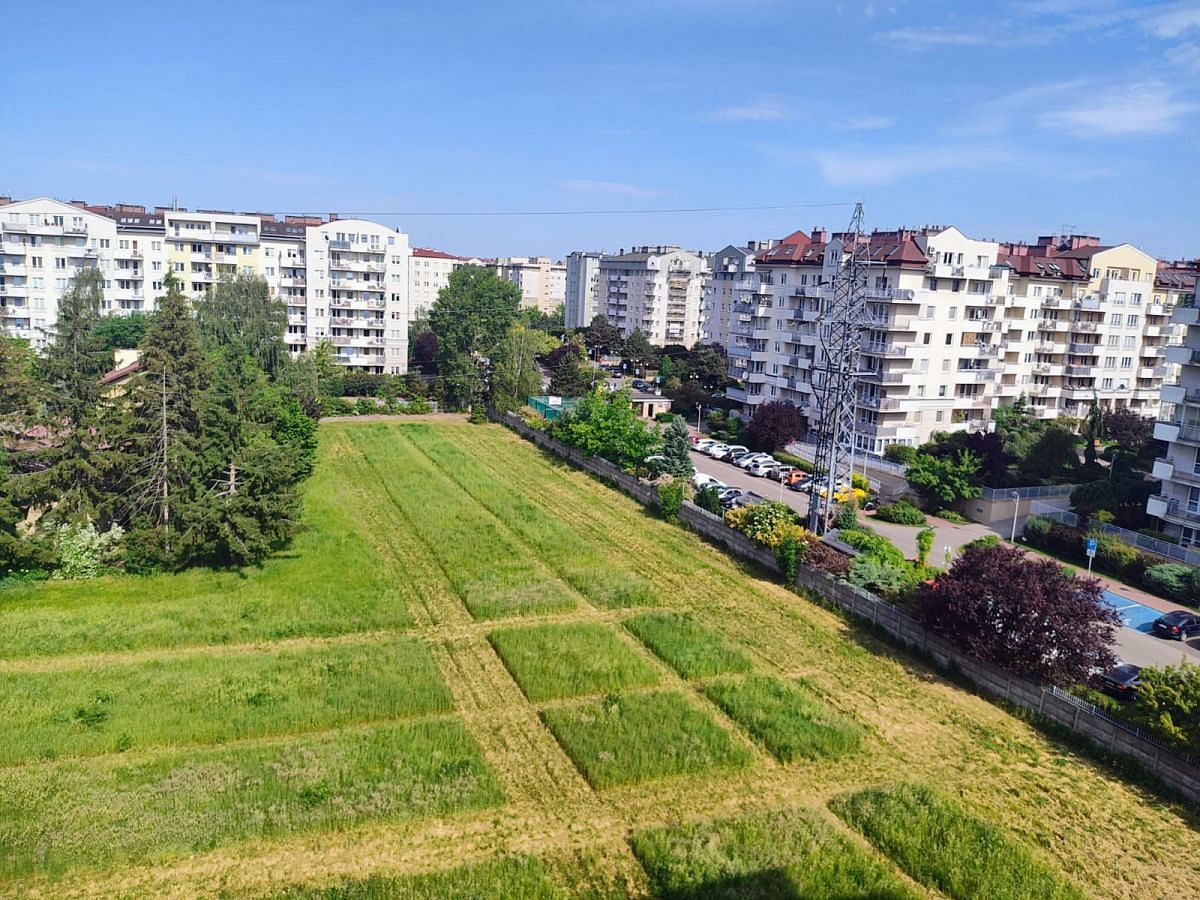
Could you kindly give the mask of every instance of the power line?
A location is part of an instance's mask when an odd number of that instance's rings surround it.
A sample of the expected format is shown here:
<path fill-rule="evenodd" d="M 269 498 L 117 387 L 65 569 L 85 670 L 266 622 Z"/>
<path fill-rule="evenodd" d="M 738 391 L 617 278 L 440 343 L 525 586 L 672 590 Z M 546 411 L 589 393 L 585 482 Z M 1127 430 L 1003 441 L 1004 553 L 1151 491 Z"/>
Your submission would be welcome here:
<path fill-rule="evenodd" d="M 359 211 L 339 213 L 339 217 L 519 217 L 677 214 L 717 212 L 777 211 L 786 210 L 853 207 L 853 201 L 840 202 L 738 206 L 690 207 L 645 209 L 593 209 L 571 210 L 497 210 L 475 211 L 377 211 L 363 212 Z"/>

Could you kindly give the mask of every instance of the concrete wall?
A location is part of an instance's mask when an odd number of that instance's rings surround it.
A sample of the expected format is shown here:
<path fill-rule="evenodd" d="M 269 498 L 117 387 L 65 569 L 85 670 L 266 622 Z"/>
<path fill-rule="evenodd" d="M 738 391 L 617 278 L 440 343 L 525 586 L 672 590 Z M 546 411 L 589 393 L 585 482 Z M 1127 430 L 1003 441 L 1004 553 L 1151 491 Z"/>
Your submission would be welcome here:
<path fill-rule="evenodd" d="M 1067 697 L 962 653 L 951 643 L 924 628 L 908 614 L 860 588 L 833 578 L 822 571 L 800 566 L 795 587 L 833 602 L 848 614 L 876 625 L 902 644 L 929 655 L 943 668 L 953 667 L 979 689 L 991 695 L 1033 711 L 1086 738 L 1103 749 L 1128 755 L 1191 801 L 1200 801 L 1200 768 L 1158 744 L 1151 738 L 1143 737 Z M 657 491 L 605 460 L 586 456 L 543 433 L 528 427 L 518 416 L 507 413 L 502 423 L 541 447 L 612 484 L 646 505 L 657 505 Z M 733 555 L 779 574 L 780 568 L 773 554 L 765 547 L 724 525 L 722 518 L 685 501 L 678 518 L 704 538 L 725 548 Z"/>

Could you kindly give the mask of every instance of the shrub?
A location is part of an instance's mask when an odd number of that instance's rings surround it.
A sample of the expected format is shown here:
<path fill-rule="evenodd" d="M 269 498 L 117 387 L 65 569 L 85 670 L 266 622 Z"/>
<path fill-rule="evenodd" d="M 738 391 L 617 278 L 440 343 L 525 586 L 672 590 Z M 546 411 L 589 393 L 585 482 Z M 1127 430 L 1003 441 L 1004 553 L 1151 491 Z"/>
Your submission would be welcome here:
<path fill-rule="evenodd" d="M 1144 574 L 1143 583 L 1147 589 L 1170 599 L 1181 602 L 1192 601 L 1192 591 L 1193 569 L 1185 564 L 1165 563 L 1149 567 Z"/>
<path fill-rule="evenodd" d="M 684 500 L 685 483 L 681 480 L 676 479 L 668 483 L 659 485 L 657 489 L 660 510 L 664 519 L 670 522 L 675 522 Z"/>
<path fill-rule="evenodd" d="M 898 548 L 885 538 L 867 529 L 840 533 L 839 538 L 862 555 L 882 563 L 898 567 L 904 567 L 907 562 L 902 552 Z"/>
<path fill-rule="evenodd" d="M 720 504 L 719 492 L 714 487 L 706 487 L 698 491 L 694 499 L 694 503 L 702 509 L 719 516 L 724 512 Z"/>
<path fill-rule="evenodd" d="M 1030 544 L 1037 547 L 1045 547 L 1047 542 L 1052 521 L 1042 516 L 1030 516 L 1025 521 L 1022 534 L 1025 540 Z"/>
<path fill-rule="evenodd" d="M 882 505 L 876 511 L 876 518 L 895 524 L 918 526 L 924 525 L 926 521 L 925 516 L 921 511 L 906 500 L 900 500 L 894 503 Z"/>
<path fill-rule="evenodd" d="M 935 514 L 937 517 L 953 524 L 967 524 L 969 520 L 956 511 L 948 508 L 944 508 L 938 510 Z"/>
<path fill-rule="evenodd" d="M 373 400 L 361 395 L 354 404 L 354 415 L 368 415 L 376 413 L 380 410 L 378 406 Z"/>
<path fill-rule="evenodd" d="M 476 404 L 472 406 L 468 419 L 470 424 L 486 424 L 488 420 L 486 412 L 482 404 Z"/>
<path fill-rule="evenodd" d="M 1098 521 L 1104 524 L 1110 524 L 1114 522 L 1116 517 L 1113 513 L 1104 509 L 1096 511 L 1093 517 Z"/>
<path fill-rule="evenodd" d="M 851 487 L 856 490 L 860 490 L 869 493 L 871 489 L 869 480 L 864 475 L 857 473 L 851 473 Z"/>
<path fill-rule="evenodd" d="M 965 551 L 968 548 L 974 547 L 987 548 L 999 546 L 1001 540 L 997 535 L 989 534 L 973 540 L 963 545 L 961 550 Z"/>
<path fill-rule="evenodd" d="M 762 543 L 771 543 L 771 538 L 776 535 L 777 526 L 794 524 L 797 519 L 796 513 L 788 505 L 774 501 L 766 501 L 753 505 L 730 510 L 725 514 L 726 523 L 738 531 Z"/>
<path fill-rule="evenodd" d="M 870 591 L 890 601 L 896 601 L 902 599 L 917 585 L 919 578 L 918 572 L 905 561 L 898 565 L 891 562 L 884 562 L 872 557 L 861 556 L 855 559 L 851 564 L 847 578 L 851 583 Z"/>
<path fill-rule="evenodd" d="M 1141 683 L 1130 716 L 1137 724 L 1159 735 L 1177 747 L 1194 753 L 1200 744 L 1200 666 L 1182 663 L 1177 666 L 1146 668 L 1141 673 Z"/>
<path fill-rule="evenodd" d="M 859 529 L 859 523 L 857 517 L 857 503 L 852 497 L 840 505 L 836 518 L 835 525 L 839 531 L 852 531 Z"/>
<path fill-rule="evenodd" d="M 1115 537 L 1097 532 L 1089 532 L 1088 537 L 1096 538 L 1097 546 L 1095 565 L 1100 568 L 1122 577 L 1128 577 L 1129 571 L 1136 562 L 1137 552 L 1134 548 L 1122 542 Z"/>
<path fill-rule="evenodd" d="M 917 456 L 917 449 L 913 447 L 905 445 L 894 444 L 886 447 L 883 454 L 885 459 L 894 462 L 905 465 L 911 462 Z"/>
<path fill-rule="evenodd" d="M 1138 529 L 1137 533 L 1164 542 L 1178 545 L 1179 541 L 1177 537 L 1168 534 L 1151 528 Z"/>
<path fill-rule="evenodd" d="M 674 413 L 666 412 L 658 412 L 655 417 L 655 422 L 665 424 L 670 423 L 677 418 Z"/>
<path fill-rule="evenodd" d="M 851 559 L 843 553 L 823 542 L 817 541 L 810 545 L 806 554 L 805 563 L 809 566 L 830 575 L 837 577 L 843 577 L 849 572 L 851 565 Z"/>
<path fill-rule="evenodd" d="M 410 415 L 428 414 L 432 412 L 433 407 L 429 400 L 422 398 L 416 398 L 409 401 L 402 407 L 402 413 Z M 535 413 L 535 415 L 540 424 L 527 423 L 540 430 L 544 430 L 547 424 L 545 419 Z"/>
<path fill-rule="evenodd" d="M 124 529 L 114 524 L 107 532 L 98 532 L 92 523 L 84 525 L 60 525 L 54 535 L 60 565 L 53 575 L 54 579 L 86 579 L 98 577 L 106 567 L 119 565 L 123 560 L 123 545 Z"/>
<path fill-rule="evenodd" d="M 779 462 L 787 465 L 791 465 L 803 472 L 811 474 L 815 471 L 815 467 L 812 462 L 804 458 L 792 455 L 782 451 L 777 451 L 773 455 Z"/>
<path fill-rule="evenodd" d="M 919 567 L 923 569 L 927 566 L 929 555 L 934 543 L 935 533 L 932 528 L 923 528 L 917 535 L 918 554 L 917 561 Z"/>
<path fill-rule="evenodd" d="M 805 548 L 797 539 L 795 535 L 789 530 L 775 546 L 776 559 L 786 582 L 790 584 L 795 582 L 799 564 Z"/>
<path fill-rule="evenodd" d="M 323 417 L 352 415 L 354 411 L 354 406 L 348 401 L 340 397 L 320 397 L 321 414 Z"/>

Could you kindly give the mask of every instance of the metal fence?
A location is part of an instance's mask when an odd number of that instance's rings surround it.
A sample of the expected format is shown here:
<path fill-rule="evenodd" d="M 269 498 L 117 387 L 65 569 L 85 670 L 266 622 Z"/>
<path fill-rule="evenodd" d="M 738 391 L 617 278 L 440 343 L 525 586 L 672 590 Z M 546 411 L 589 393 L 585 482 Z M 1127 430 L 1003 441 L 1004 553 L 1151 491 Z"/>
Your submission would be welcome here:
<path fill-rule="evenodd" d="M 1200 757 L 1175 746 L 1171 745 L 1152 734 L 1134 725 L 1126 719 L 1116 715 L 1059 687 L 1051 685 L 1044 687 L 1048 692 L 1096 717 L 1102 718 L 1114 726 L 1173 755 L 1190 765 L 1200 767 Z"/>
<path fill-rule="evenodd" d="M 1054 520 L 1071 526 L 1097 530 L 1102 533 L 1113 536 L 1127 545 L 1146 551 L 1173 561 L 1200 567 L 1200 551 L 1186 547 L 1093 519 L 1086 519 L 1066 510 L 1044 503 L 1033 502 L 1030 508 L 1030 514 Z"/>
<path fill-rule="evenodd" d="M 998 488 L 982 487 L 981 492 L 982 499 L 990 501 L 1001 501 L 1012 500 L 1014 492 L 1018 494 L 1018 498 L 1022 500 L 1051 497 L 1068 496 L 1078 486 L 1073 484 L 1066 485 L 1032 486 L 1005 488 Z"/>

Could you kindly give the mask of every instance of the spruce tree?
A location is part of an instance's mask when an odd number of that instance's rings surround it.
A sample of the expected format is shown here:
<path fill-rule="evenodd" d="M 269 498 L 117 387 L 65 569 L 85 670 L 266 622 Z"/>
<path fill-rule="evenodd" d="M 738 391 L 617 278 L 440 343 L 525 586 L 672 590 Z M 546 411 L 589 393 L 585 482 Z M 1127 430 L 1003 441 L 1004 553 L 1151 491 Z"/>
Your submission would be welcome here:
<path fill-rule="evenodd" d="M 690 477 L 694 471 L 694 467 L 690 455 L 691 444 L 687 426 L 683 417 L 677 415 L 671 422 L 665 433 L 663 453 L 665 460 L 660 466 L 661 470 L 678 478 Z"/>
<path fill-rule="evenodd" d="M 44 508 L 47 522 L 64 521 L 73 522 L 104 521 L 111 515 L 106 502 L 111 493 L 113 470 L 109 432 L 111 407 L 103 395 L 100 378 L 113 368 L 114 356 L 95 329 L 101 318 L 103 279 L 99 270 L 92 268 L 81 271 L 60 299 L 53 338 L 35 371 L 44 389 L 40 426 L 43 432 L 35 447 L 18 453 L 16 493 L 24 505 Z"/>

